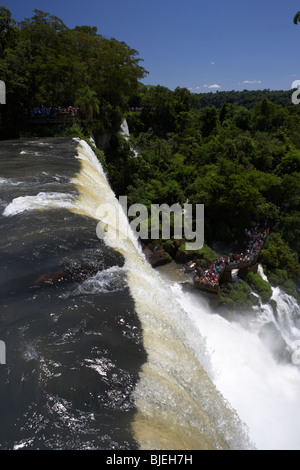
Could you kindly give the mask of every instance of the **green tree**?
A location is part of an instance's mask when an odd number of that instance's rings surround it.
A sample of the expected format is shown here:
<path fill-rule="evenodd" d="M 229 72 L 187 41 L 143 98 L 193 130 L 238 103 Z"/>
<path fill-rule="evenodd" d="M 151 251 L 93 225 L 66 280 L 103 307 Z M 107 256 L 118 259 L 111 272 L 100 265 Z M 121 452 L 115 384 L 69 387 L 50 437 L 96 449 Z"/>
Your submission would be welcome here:
<path fill-rule="evenodd" d="M 272 290 L 270 284 L 266 281 L 257 273 L 250 272 L 246 277 L 246 281 L 259 296 L 260 296 L 263 303 L 267 303 L 270 299 L 272 296 Z"/>
<path fill-rule="evenodd" d="M 300 150 L 296 149 L 288 151 L 282 159 L 280 164 L 278 165 L 277 170 L 279 174 L 283 174 L 300 173 Z"/>
<path fill-rule="evenodd" d="M 86 26 L 77 26 L 73 29 L 68 28 L 59 18 L 39 10 L 34 10 L 33 16 L 17 24 L 12 18 L 10 11 L 0 6 L 0 73 L 7 86 L 7 109 L 0 109 L 2 137 L 18 137 L 22 124 L 24 110 L 43 105 L 50 107 L 74 105 L 76 99 L 83 100 L 82 89 L 86 85 L 97 94 L 99 105 L 94 99 L 90 100 L 93 104 L 91 110 L 87 94 L 82 107 L 86 112 L 87 121 L 97 114 L 101 102 L 101 112 L 92 123 L 100 142 L 102 134 L 116 132 L 120 125 L 122 118 L 127 111 L 130 98 L 135 94 L 139 86 L 139 80 L 148 73 L 141 66 L 137 51 L 122 42 L 112 39 L 105 38 L 98 33 L 96 27 Z"/>
<path fill-rule="evenodd" d="M 3 59 L 5 49 L 9 44 L 12 38 L 12 37 L 16 32 L 16 27 L 15 29 L 16 22 L 12 19 L 11 12 L 6 8 L 2 6 L 0 8 L 0 57 L 2 57 Z"/>
<path fill-rule="evenodd" d="M 205 107 L 201 114 L 201 131 L 204 138 L 209 137 L 212 133 L 217 127 L 219 120 L 219 118 L 218 113 L 215 107 Z"/>
<path fill-rule="evenodd" d="M 300 275 L 300 266 L 297 262 L 295 254 L 291 251 L 287 243 L 281 238 L 280 234 L 276 233 L 272 233 L 267 239 L 261 254 L 261 259 L 262 263 L 266 265 L 270 269 L 285 269 L 289 273 L 290 277 L 297 279 Z"/>
<path fill-rule="evenodd" d="M 86 123 L 91 123 L 93 119 L 94 115 L 98 114 L 100 109 L 100 104 L 96 92 L 90 89 L 89 86 L 85 86 L 85 87 L 78 90 L 78 95 L 75 104 L 80 107 L 81 111 L 82 111 L 86 118 Z"/>

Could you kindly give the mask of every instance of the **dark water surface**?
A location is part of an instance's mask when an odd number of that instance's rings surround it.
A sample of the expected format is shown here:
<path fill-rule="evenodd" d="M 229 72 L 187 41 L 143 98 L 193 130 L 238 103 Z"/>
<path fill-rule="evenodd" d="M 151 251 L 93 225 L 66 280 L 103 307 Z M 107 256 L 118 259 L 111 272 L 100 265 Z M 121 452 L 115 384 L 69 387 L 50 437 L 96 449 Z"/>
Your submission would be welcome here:
<path fill-rule="evenodd" d="M 80 171 L 80 162 L 74 158 L 77 144 L 73 139 L 46 139 L 40 140 L 0 142 L 0 340 L 6 344 L 6 365 L 0 365 L 0 449 L 133 449 L 137 447 L 131 431 L 131 422 L 136 411 L 131 395 L 136 383 L 140 367 L 146 360 L 141 338 L 141 327 L 127 286 L 123 269 L 124 258 L 97 238 L 95 220 L 69 212 L 77 192 L 70 179 Z"/>

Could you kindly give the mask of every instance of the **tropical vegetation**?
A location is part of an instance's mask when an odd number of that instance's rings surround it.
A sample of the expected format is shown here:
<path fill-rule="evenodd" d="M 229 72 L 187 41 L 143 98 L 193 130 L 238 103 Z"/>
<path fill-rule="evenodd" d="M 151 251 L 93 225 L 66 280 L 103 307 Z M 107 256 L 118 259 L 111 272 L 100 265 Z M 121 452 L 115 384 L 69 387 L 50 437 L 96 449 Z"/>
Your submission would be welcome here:
<path fill-rule="evenodd" d="M 216 242 L 223 242 L 232 247 L 244 242 L 244 228 L 251 228 L 258 223 L 269 224 L 271 234 L 263 249 L 261 259 L 274 285 L 280 285 L 296 295 L 295 283 L 299 282 L 300 274 L 299 256 L 300 250 L 300 107 L 292 104 L 291 91 L 253 91 L 194 94 L 187 89 L 179 87 L 172 91 L 162 86 L 147 86 L 140 82 L 147 74 L 136 51 L 123 42 L 103 37 L 95 27 L 81 26 L 70 29 L 58 18 L 38 10 L 34 10 L 34 16 L 18 24 L 13 19 L 8 9 L 0 7 L 0 77 L 7 84 L 7 106 L 0 106 L 0 137 L 9 138 L 24 135 L 24 112 L 35 106 L 65 106 L 78 104 L 81 111 L 81 120 L 72 128 L 65 129 L 65 135 L 77 134 L 94 137 L 99 157 L 104 161 L 100 148 L 105 152 L 105 168 L 116 195 L 127 195 L 129 204 L 141 203 L 149 207 L 153 203 L 205 204 L 205 246 L 200 253 L 195 253 L 205 265 L 212 261 Z M 255 298 L 249 297 L 248 284 L 266 299 L 271 292 L 252 274 L 225 302 L 234 304 L 240 297 L 246 305 L 255 303 Z M 171 255 L 185 252 L 184 240 L 175 247 L 172 239 L 155 241 Z M 126 117 L 130 132 L 129 140 L 119 133 L 121 122 Z"/>
<path fill-rule="evenodd" d="M 141 60 L 138 56 L 138 52 L 127 45 L 113 38 L 109 39 L 98 33 L 96 27 L 80 26 L 70 29 L 57 17 L 39 10 L 34 10 L 34 15 L 19 23 L 13 19 L 10 11 L 4 7 L 0 7 L 0 79 L 6 82 L 7 96 L 7 106 L 1 106 L 0 137 L 5 138 L 17 137 L 22 130 L 25 112 L 36 107 L 59 107 L 73 106 L 78 102 L 82 110 L 84 120 L 91 125 L 96 138 L 106 133 L 116 132 L 120 125 L 124 113 L 128 108 L 128 101 L 137 88 L 139 80 L 147 74 L 140 64 Z"/>

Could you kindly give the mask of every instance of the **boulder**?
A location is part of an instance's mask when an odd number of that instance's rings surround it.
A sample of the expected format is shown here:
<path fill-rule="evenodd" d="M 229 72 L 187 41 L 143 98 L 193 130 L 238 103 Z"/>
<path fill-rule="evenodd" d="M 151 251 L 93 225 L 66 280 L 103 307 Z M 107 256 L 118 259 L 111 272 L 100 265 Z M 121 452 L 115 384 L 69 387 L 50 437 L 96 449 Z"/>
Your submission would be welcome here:
<path fill-rule="evenodd" d="M 36 287 L 54 285 L 59 284 L 65 282 L 79 282 L 81 281 L 90 275 L 95 273 L 95 268 L 79 267 L 77 268 L 62 268 L 55 272 L 51 273 L 46 273 L 40 276 L 35 280 L 34 285 Z"/>
<path fill-rule="evenodd" d="M 155 268 L 156 267 L 162 266 L 171 262 L 173 260 L 172 259 L 168 253 L 167 253 L 162 249 L 157 249 L 156 251 L 152 252 L 146 254 L 147 259 L 151 266 Z"/>

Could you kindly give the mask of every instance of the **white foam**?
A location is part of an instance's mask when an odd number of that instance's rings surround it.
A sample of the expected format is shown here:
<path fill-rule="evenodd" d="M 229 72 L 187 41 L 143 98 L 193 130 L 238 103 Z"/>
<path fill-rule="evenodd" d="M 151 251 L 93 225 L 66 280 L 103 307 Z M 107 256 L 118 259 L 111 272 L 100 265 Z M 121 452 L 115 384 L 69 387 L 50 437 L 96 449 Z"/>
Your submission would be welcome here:
<path fill-rule="evenodd" d="M 25 211 L 41 210 L 59 208 L 63 208 L 70 209 L 74 207 L 74 201 L 73 197 L 69 194 L 61 193 L 49 193 L 41 192 L 35 196 L 24 196 L 16 198 L 4 209 L 3 214 L 5 216 L 13 216 L 21 213 Z"/>
<path fill-rule="evenodd" d="M 230 322 L 213 312 L 200 297 L 186 293 L 177 285 L 174 294 L 193 322 L 197 330 L 206 337 L 206 344 L 208 348 L 214 373 L 214 382 L 224 396 L 237 411 L 239 415 L 249 428 L 250 436 L 259 450 L 279 450 L 300 449 L 300 374 L 298 369 L 291 364 L 278 364 L 265 344 L 261 341 L 258 335 L 258 330 L 248 331 L 238 323 Z"/>
<path fill-rule="evenodd" d="M 124 289 L 124 280 L 123 280 L 125 273 L 122 267 L 114 266 L 113 267 L 97 272 L 95 275 L 88 278 L 83 282 L 78 285 L 75 292 L 71 292 L 70 295 L 93 295 L 101 293 L 107 293 L 116 292 Z"/>
<path fill-rule="evenodd" d="M 27 150 L 22 150 L 20 153 L 20 155 L 28 155 L 41 156 L 45 155 L 43 153 L 36 151 L 31 151 L 29 150 L 25 151 Z"/>
<path fill-rule="evenodd" d="M 8 183 L 9 181 L 9 180 L 5 178 L 1 178 L 0 176 L 0 185 L 4 185 Z"/>
<path fill-rule="evenodd" d="M 14 181 L 16 180 L 5 178 L 1 178 L 0 176 L 0 186 L 4 186 L 9 185 L 16 186 L 22 184 L 22 182 Z"/>

